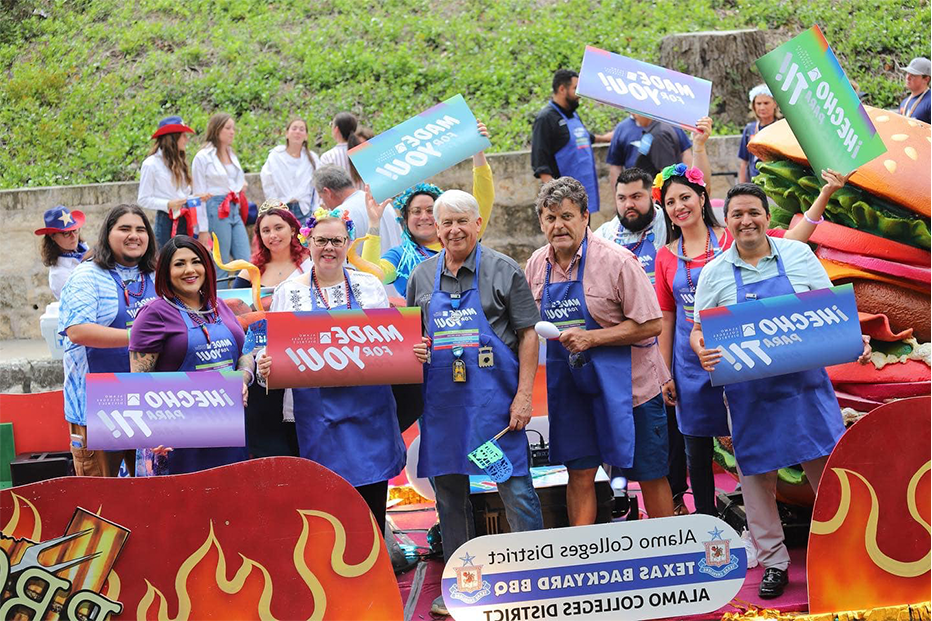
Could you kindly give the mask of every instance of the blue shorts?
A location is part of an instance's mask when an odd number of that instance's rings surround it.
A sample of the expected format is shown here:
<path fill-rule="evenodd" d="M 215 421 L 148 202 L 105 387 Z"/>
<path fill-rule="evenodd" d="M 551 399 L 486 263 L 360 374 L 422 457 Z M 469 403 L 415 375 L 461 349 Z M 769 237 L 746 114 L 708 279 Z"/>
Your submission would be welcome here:
<path fill-rule="evenodd" d="M 598 455 L 591 455 L 565 461 L 564 466 L 569 470 L 583 470 L 597 468 L 603 463 L 601 457 Z"/>
<path fill-rule="evenodd" d="M 647 481 L 663 477 L 668 474 L 668 453 L 667 416 L 662 395 L 658 394 L 653 398 L 634 408 L 633 412 L 635 428 L 635 454 L 632 468 L 618 468 L 612 470 L 619 471 L 625 478 L 635 481 Z"/>

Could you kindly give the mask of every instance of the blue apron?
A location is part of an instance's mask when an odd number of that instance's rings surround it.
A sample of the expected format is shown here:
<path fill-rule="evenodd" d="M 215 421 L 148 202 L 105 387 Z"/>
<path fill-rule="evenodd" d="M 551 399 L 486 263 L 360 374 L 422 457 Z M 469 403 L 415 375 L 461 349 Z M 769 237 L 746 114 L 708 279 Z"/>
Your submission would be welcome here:
<path fill-rule="evenodd" d="M 655 270 L 656 248 L 654 245 L 655 236 L 652 230 L 643 234 L 640 239 L 636 242 L 624 244 L 621 240 L 621 236 L 623 228 L 619 222 L 619 227 L 615 241 L 629 250 L 638 258 L 640 264 L 647 274 L 652 285 L 655 285 Z"/>
<path fill-rule="evenodd" d="M 577 179 L 584 187 L 588 196 L 588 209 L 590 213 L 598 211 L 600 206 L 598 180 L 594 158 L 588 132 L 579 117 L 575 112 L 568 118 L 552 100 L 550 103 L 565 121 L 569 134 L 569 138 L 566 144 L 555 153 L 555 159 L 561 176 L 568 176 Z"/>
<path fill-rule="evenodd" d="M 131 327 L 137 313 L 150 301 L 156 297 L 154 282 L 147 274 L 139 274 L 145 284 L 139 297 L 132 295 L 128 306 L 126 302 L 127 295 L 124 291 L 123 281 L 115 270 L 110 270 L 109 273 L 117 285 L 118 312 L 108 327 L 120 329 L 126 329 Z M 106 348 L 85 347 L 89 373 L 125 373 L 130 371 L 128 347 Z M 135 283 L 131 283 L 128 287 L 133 287 Z"/>
<path fill-rule="evenodd" d="M 390 385 L 293 389 L 295 424 L 300 456 L 318 463 L 342 477 L 355 487 L 385 481 L 397 475 L 405 466 L 406 452 L 399 427 L 394 397 Z M 348 295 L 352 310 L 361 308 L 350 287 Z M 312 308 L 319 311 L 316 296 L 312 287 L 311 296 Z"/>
<path fill-rule="evenodd" d="M 188 314 L 179 310 L 187 329 L 187 350 L 183 362 L 177 371 L 184 372 L 234 370 L 238 356 L 235 339 L 229 328 L 222 322 L 205 324 L 210 338 L 206 337 L 201 326 L 195 325 Z M 247 447 L 237 447 L 185 448 L 176 448 L 167 455 L 167 474 L 190 473 L 247 460 L 248 456 Z"/>
<path fill-rule="evenodd" d="M 488 322 L 482 307 L 478 286 L 482 246 L 477 243 L 473 287 L 459 294 L 451 294 L 441 290 L 441 276 L 445 259 L 445 250 L 439 253 L 434 284 L 427 315 L 427 332 L 432 341 L 424 388 L 424 411 L 420 421 L 421 438 L 417 471 L 420 478 L 450 474 L 483 475 L 483 471 L 469 461 L 467 455 L 509 425 L 511 404 L 517 391 L 519 366 L 517 356 L 496 334 Z M 525 430 L 507 432 L 497 441 L 513 465 L 513 476 L 528 475 L 528 447 Z M 466 367 L 466 382 L 453 382 L 454 347 L 463 347 L 462 359 Z M 492 367 L 480 367 L 479 348 L 491 348 Z"/>
<path fill-rule="evenodd" d="M 570 362 L 570 352 L 556 339 L 547 341 L 547 359 L 546 368 L 551 460 L 557 464 L 578 458 L 599 455 L 602 462 L 624 468 L 633 467 L 635 439 L 632 398 L 631 346 L 609 346 L 592 348 L 582 353 L 583 367 L 575 368 Z M 602 327 L 588 313 L 584 292 L 583 278 L 588 241 L 584 239 L 576 280 L 557 283 L 550 283 L 552 265 L 548 261 L 541 303 L 542 320 L 552 322 L 563 331 L 574 326 L 593 331 Z"/>
<path fill-rule="evenodd" d="M 761 474 L 829 455 L 845 430 L 837 399 L 825 369 L 821 368 L 732 384 L 725 386 L 731 415 L 734 450 L 738 464 L 745 475 Z M 777 254 L 778 275 L 753 284 L 744 284 L 739 266 L 733 267 L 737 290 L 737 303 L 794 293 L 794 288 L 786 275 L 781 257 Z"/>
<path fill-rule="evenodd" d="M 679 244 L 678 266 L 672 285 L 674 299 L 677 303 L 673 355 L 673 372 L 677 396 L 676 415 L 679 429 L 684 435 L 706 437 L 730 435 L 722 387 L 712 386 L 708 372 L 701 367 L 698 357 L 690 346 L 690 335 L 693 328 L 694 301 L 695 291 L 689 284 L 686 274 L 686 261 L 682 237 Z M 717 255 L 721 249 L 715 234 L 710 227 L 708 231 L 713 245 L 713 252 Z M 703 266 L 689 270 L 694 285 L 698 280 Z"/>

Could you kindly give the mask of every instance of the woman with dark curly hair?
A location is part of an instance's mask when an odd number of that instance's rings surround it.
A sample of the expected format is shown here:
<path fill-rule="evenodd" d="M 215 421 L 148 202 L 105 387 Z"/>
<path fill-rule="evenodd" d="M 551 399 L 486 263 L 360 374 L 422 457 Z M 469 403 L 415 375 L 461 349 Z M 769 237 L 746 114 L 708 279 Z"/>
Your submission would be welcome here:
<path fill-rule="evenodd" d="M 70 274 L 81 261 L 88 250 L 88 246 L 81 239 L 79 231 L 85 221 L 85 215 L 79 210 L 70 211 L 65 207 L 60 205 L 44 212 L 45 227 L 36 230 L 35 235 L 43 237 L 41 244 L 41 259 L 44 266 L 49 267 L 49 285 L 56 300 L 60 298 L 61 291 Z"/>

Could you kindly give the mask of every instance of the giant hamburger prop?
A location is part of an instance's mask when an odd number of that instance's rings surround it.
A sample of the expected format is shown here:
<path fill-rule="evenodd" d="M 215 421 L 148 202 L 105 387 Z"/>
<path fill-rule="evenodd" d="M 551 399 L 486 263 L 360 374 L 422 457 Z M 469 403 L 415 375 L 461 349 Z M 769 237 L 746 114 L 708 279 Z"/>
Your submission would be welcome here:
<path fill-rule="evenodd" d="M 891 399 L 930 394 L 929 342 L 930 338 L 930 168 L 932 161 L 932 129 L 929 125 L 895 113 L 865 106 L 888 151 L 860 168 L 832 198 L 825 211 L 825 222 L 818 226 L 810 241 L 834 285 L 853 283 L 864 334 L 870 335 L 875 352 L 872 365 L 849 363 L 827 369 L 842 405 L 866 412 Z M 780 120 L 761 131 L 749 142 L 749 150 L 762 160 L 755 181 L 778 204 L 772 210 L 772 226 L 786 228 L 812 204 L 821 188 L 786 120 Z"/>

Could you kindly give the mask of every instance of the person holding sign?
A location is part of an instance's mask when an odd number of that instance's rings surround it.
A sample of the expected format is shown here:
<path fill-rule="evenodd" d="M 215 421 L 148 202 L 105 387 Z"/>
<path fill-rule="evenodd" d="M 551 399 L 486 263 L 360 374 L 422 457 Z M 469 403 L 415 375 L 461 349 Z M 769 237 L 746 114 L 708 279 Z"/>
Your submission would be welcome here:
<path fill-rule="evenodd" d="M 906 86 L 910 93 L 901 103 L 898 109 L 899 114 L 916 119 L 930 124 L 930 102 L 932 102 L 932 91 L 930 91 L 930 72 L 932 72 L 932 64 L 928 58 L 918 57 L 913 59 L 905 69 L 905 80 Z"/>
<path fill-rule="evenodd" d="M 285 409 L 293 411 L 301 457 L 312 460 L 334 471 L 353 485 L 367 503 L 380 527 L 384 531 L 388 480 L 399 473 L 405 465 L 406 454 L 396 413 L 396 406 L 391 387 L 383 385 L 316 388 L 294 388 L 285 397 Z M 271 311 L 319 311 L 388 308 L 389 302 L 382 284 L 374 275 L 344 268 L 347 250 L 355 235 L 355 226 L 347 211 L 317 208 L 300 234 L 311 249 L 313 266 L 308 273 L 281 283 L 274 291 Z M 265 384 L 273 368 L 273 360 L 263 351 L 259 354 L 257 367 L 261 382 Z M 426 345 L 418 344 L 413 351 L 420 361 L 426 361 Z"/>
<path fill-rule="evenodd" d="M 87 451 L 86 373 L 110 373 L 131 371 L 127 346 L 130 340 L 130 328 L 141 309 L 156 298 L 156 289 L 152 274 L 156 265 L 156 252 L 153 231 L 143 209 L 135 205 L 119 205 L 108 212 L 93 252 L 93 261 L 86 261 L 76 267 L 62 289 L 59 313 L 59 333 L 66 338 L 64 345 L 64 412 L 71 429 L 71 446 L 76 474 L 80 476 L 117 476 L 121 461 L 125 460 L 128 471 L 132 474 L 135 470 L 134 452 Z"/>
<path fill-rule="evenodd" d="M 663 387 L 666 403 L 676 406 L 677 424 L 683 435 L 690 481 L 697 512 L 717 516 L 712 461 L 714 436 L 729 435 L 721 387 L 713 387 L 707 373 L 702 369 L 689 344 L 689 335 L 693 326 L 696 285 L 704 266 L 722 251 L 729 248 L 733 240 L 728 231 L 720 226 L 712 212 L 703 172 L 680 165 L 666 168 L 655 178 L 653 191 L 657 200 L 663 204 L 670 244 L 657 251 L 656 292 L 663 315 L 663 330 L 659 338 L 661 351 L 674 379 Z M 806 241 L 815 229 L 833 193 L 845 185 L 847 178 L 831 171 L 822 173 L 826 183 L 818 198 L 806 212 L 805 218 L 784 235 L 788 239 Z"/>
<path fill-rule="evenodd" d="M 260 174 L 261 183 L 266 200 L 278 200 L 286 204 L 296 218 L 304 218 L 317 207 L 320 201 L 312 182 L 313 173 L 321 164 L 321 159 L 307 147 L 307 124 L 302 118 L 293 118 L 286 127 L 286 144 L 274 147 L 270 152 Z"/>
<path fill-rule="evenodd" d="M 760 598 L 774 598 L 782 594 L 788 581 L 787 572 L 789 560 L 775 498 L 777 470 L 800 463 L 811 486 L 816 490 L 828 457 L 845 428 L 833 387 L 823 367 L 774 377 L 726 385 L 724 390 L 728 400 L 731 431 L 750 532 L 758 548 L 758 559 L 765 570 L 759 589 Z M 794 240 L 768 237 L 769 207 L 764 191 L 752 184 L 738 184 L 728 192 L 725 204 L 726 225 L 736 243 L 704 267 L 696 285 L 694 322 L 690 335 L 690 344 L 705 371 L 712 372 L 723 356 L 719 350 L 705 350 L 699 312 L 706 309 L 788 294 L 827 288 L 833 285 L 820 262 L 807 244 Z M 861 361 L 869 362 L 870 348 L 866 339 Z"/>
<path fill-rule="evenodd" d="M 389 201 L 379 204 L 373 198 L 367 187 L 366 206 L 370 224 L 362 257 L 367 262 L 377 265 L 383 274 L 382 281 L 385 285 L 392 284 L 401 296 L 405 296 L 408 278 L 415 267 L 424 260 L 438 253 L 442 249 L 433 215 L 433 204 L 443 191 L 438 186 L 422 182 L 406 190 L 392 201 L 393 210 L 399 215 L 402 229 L 402 240 L 400 245 L 390 248 L 381 256 L 380 222 Z M 484 151 L 473 155 L 473 193 L 480 207 L 481 226 L 479 234 L 480 240 L 488 224 L 494 201 L 494 188 L 491 169 L 486 160 Z M 484 124 L 479 121 L 478 128 L 480 135 L 488 137 L 489 133 Z"/>
<path fill-rule="evenodd" d="M 767 84 L 761 84 L 754 87 L 749 93 L 749 97 L 751 108 L 756 118 L 756 121 L 748 123 L 742 134 L 738 155 L 739 160 L 738 183 L 750 182 L 758 173 L 757 166 L 758 158 L 748 151 L 747 144 L 760 130 L 775 122 L 778 108 L 775 100 Z"/>
<path fill-rule="evenodd" d="M 433 477 L 446 562 L 457 548 L 475 535 L 472 509 L 469 499 L 469 474 L 484 474 L 466 455 L 505 429 L 510 430 L 497 441 L 513 467 L 512 477 L 497 484 L 512 532 L 544 528 L 540 505 L 529 471 L 529 452 L 525 428 L 531 416 L 532 390 L 538 355 L 538 338 L 533 328 L 540 316 L 522 272 L 512 259 L 477 243 L 482 224 L 478 203 L 472 195 L 459 190 L 448 190 L 439 196 L 432 207 L 443 250 L 414 268 L 406 292 L 408 306 L 420 306 L 431 348 L 424 387 L 424 410 L 421 420 L 421 443 L 417 470 L 420 477 Z M 444 605 L 441 597 L 434 606 Z"/>
<path fill-rule="evenodd" d="M 365 226 L 366 230 L 371 226 L 378 226 L 386 248 L 393 248 L 401 243 L 402 237 L 401 228 L 392 213 L 383 211 L 380 222 L 376 223 L 369 222 L 365 193 L 356 187 L 348 172 L 339 166 L 333 165 L 324 165 L 315 172 L 313 179 L 322 204 L 327 210 L 334 211 L 347 210 L 351 221 Z"/>
<path fill-rule="evenodd" d="M 540 111 L 535 119 L 532 134 L 532 150 L 531 157 L 534 174 L 543 183 L 562 176 L 570 176 L 582 182 L 590 198 L 591 211 L 599 211 L 598 180 L 592 148 L 592 143 L 610 143 L 612 138 L 612 132 L 595 136 L 585 128 L 576 111 L 579 105 L 579 97 L 576 92 L 578 72 L 561 69 L 555 72 L 552 83 L 553 96 L 549 104 Z"/>
<path fill-rule="evenodd" d="M 130 371 L 136 373 L 240 370 L 243 375 L 243 400 L 247 404 L 248 388 L 253 379 L 253 356 L 241 354 L 245 336 L 234 314 L 216 295 L 216 270 L 210 254 L 202 244 L 193 238 L 184 235 L 174 237 L 161 248 L 154 286 L 159 297 L 141 311 L 131 332 L 129 348 L 131 354 Z M 168 449 L 167 474 L 177 474 L 194 472 L 249 459 L 246 447 L 222 447 L 218 448 L 202 448 Z"/>
<path fill-rule="evenodd" d="M 673 499 L 667 479 L 667 421 L 660 389 L 662 368 L 652 360 L 661 326 L 661 314 L 653 290 L 639 261 L 629 252 L 589 231 L 588 197 L 580 181 L 565 177 L 544 184 L 536 202 L 541 228 L 550 243 L 534 252 L 526 266 L 526 277 L 544 321 L 554 322 L 562 330 L 559 339 L 547 343 L 547 388 L 552 461 L 565 464 L 568 472 L 567 505 L 570 525 L 594 524 L 597 508 L 594 481 L 599 464 L 606 463 L 619 467 L 626 478 L 639 481 L 649 517 L 664 517 L 673 515 Z"/>

